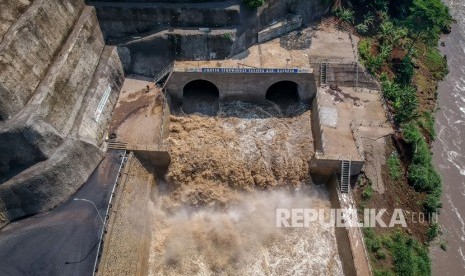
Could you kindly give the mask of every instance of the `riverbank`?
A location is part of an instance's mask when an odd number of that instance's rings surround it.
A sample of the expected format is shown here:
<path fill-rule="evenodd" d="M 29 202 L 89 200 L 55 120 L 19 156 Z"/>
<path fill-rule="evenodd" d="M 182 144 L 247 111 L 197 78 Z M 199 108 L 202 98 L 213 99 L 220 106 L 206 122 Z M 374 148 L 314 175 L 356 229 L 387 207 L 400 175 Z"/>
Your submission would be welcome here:
<path fill-rule="evenodd" d="M 431 275 L 431 261 L 428 255 L 428 246 L 441 232 L 436 220 L 436 214 L 440 211 L 442 187 L 441 179 L 434 166 L 430 147 L 436 136 L 434 128 L 434 113 L 437 107 L 437 84 L 447 73 L 447 62 L 437 48 L 440 32 L 450 32 L 451 19 L 448 9 L 438 0 L 423 0 L 394 4 L 389 1 L 364 1 L 352 0 L 347 6 L 336 8 L 335 13 L 341 24 L 361 37 L 359 48 L 360 61 L 382 84 L 383 94 L 392 117 L 391 123 L 395 131 L 394 136 L 386 141 L 386 163 L 383 167 L 382 181 L 386 188 L 382 190 L 377 189 L 368 173 L 361 176 L 354 190 L 359 209 L 372 208 L 386 208 L 391 215 L 394 208 L 401 208 L 407 221 L 407 227 L 365 229 L 365 239 L 375 275 Z M 446 245 L 439 241 L 441 248 L 446 249 Z"/>

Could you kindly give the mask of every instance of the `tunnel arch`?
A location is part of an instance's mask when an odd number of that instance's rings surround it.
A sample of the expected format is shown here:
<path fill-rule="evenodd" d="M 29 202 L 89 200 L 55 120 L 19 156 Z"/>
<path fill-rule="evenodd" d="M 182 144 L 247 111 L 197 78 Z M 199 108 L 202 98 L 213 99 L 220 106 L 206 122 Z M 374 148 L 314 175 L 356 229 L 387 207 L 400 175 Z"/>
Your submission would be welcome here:
<path fill-rule="evenodd" d="M 276 104 L 283 109 L 287 109 L 289 106 L 294 105 L 300 102 L 299 88 L 297 83 L 293 81 L 278 81 L 273 84 L 267 89 L 266 94 L 266 100 L 272 102 Z"/>
<path fill-rule="evenodd" d="M 183 100 L 182 109 L 184 113 L 189 114 L 196 113 L 200 113 L 206 115 L 212 116 L 216 115 L 219 109 L 219 90 L 216 85 L 209 81 L 200 79 L 199 79 L 188 82 L 183 89 Z"/>

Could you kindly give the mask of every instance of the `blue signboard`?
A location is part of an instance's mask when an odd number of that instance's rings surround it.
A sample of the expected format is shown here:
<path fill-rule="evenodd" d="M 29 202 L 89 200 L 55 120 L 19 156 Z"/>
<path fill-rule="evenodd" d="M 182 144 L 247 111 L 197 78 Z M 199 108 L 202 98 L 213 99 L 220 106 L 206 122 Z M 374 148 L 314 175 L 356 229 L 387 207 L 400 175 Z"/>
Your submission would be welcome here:
<path fill-rule="evenodd" d="M 264 68 L 201 68 L 201 72 L 204 73 L 300 73 L 299 69 L 293 68 L 288 69 L 280 68 L 282 69 Z"/>

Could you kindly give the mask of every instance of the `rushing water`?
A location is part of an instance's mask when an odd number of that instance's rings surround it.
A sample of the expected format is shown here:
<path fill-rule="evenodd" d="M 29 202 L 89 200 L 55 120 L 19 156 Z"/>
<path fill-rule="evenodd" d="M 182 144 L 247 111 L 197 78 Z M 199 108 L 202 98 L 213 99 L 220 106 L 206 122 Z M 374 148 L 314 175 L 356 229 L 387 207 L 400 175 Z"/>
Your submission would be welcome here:
<path fill-rule="evenodd" d="M 436 115 L 436 125 L 437 137 L 433 148 L 435 164 L 442 176 L 444 189 L 443 198 L 443 208 L 439 217 L 444 233 L 444 237 L 447 241 L 447 251 L 440 250 L 437 246 L 432 247 L 433 269 L 434 275 L 465 275 L 465 145 L 463 139 L 465 135 L 465 2 L 461 0 L 443 0 L 450 8 L 452 15 L 458 22 L 453 26 L 452 33 L 444 38 L 446 46 L 441 50 L 447 55 L 450 72 L 443 82 L 439 86 L 439 110 Z"/>
<path fill-rule="evenodd" d="M 166 176 L 167 183 L 165 187 L 159 183 L 159 189 L 152 197 L 153 228 L 149 264 L 149 275 L 342 275 L 342 266 L 338 253 L 334 226 L 330 223 L 314 222 L 304 228 L 288 228 L 276 227 L 276 208 L 312 208 L 324 210 L 328 213 L 331 206 L 326 186 L 318 187 L 313 185 L 309 176 L 308 164 L 313 150 L 310 109 L 304 108 L 292 116 L 279 117 L 280 112 L 272 106 L 259 106 L 237 102 L 221 107 L 217 117 L 183 116 L 171 116 L 169 148 L 172 161 Z"/>

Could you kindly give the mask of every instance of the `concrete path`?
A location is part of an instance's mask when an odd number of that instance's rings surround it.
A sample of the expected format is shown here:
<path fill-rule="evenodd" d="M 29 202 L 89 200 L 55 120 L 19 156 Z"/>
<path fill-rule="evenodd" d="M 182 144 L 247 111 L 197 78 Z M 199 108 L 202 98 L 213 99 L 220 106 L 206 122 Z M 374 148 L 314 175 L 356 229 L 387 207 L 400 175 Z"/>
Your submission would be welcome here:
<path fill-rule="evenodd" d="M 80 198 L 89 200 L 95 203 L 101 216 L 104 217 L 109 198 L 119 167 L 121 160 L 120 156 L 121 152 L 113 152 L 106 155 L 106 157 L 79 191 L 63 204 L 46 213 L 39 214 L 13 223 L 0 230 L 0 275 L 88 275 L 92 275 L 102 223 L 94 207 L 91 203 L 83 201 L 75 201 L 71 198 Z"/>

